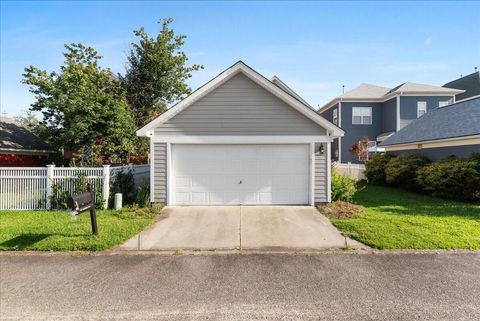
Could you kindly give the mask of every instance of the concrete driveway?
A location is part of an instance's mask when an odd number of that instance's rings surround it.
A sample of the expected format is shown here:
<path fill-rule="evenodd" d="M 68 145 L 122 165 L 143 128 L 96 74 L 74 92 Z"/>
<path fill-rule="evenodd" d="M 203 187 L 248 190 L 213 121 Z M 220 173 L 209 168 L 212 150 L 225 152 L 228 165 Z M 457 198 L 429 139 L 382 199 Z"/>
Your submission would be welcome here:
<path fill-rule="evenodd" d="M 249 250 L 280 249 L 285 250 L 343 248 L 347 246 L 354 248 L 366 247 L 364 245 L 343 236 L 330 222 L 313 207 L 303 206 L 192 206 L 188 207 L 168 207 L 164 209 L 161 218 L 149 228 L 120 246 L 120 250 L 174 250 L 178 249 L 193 250 Z"/>

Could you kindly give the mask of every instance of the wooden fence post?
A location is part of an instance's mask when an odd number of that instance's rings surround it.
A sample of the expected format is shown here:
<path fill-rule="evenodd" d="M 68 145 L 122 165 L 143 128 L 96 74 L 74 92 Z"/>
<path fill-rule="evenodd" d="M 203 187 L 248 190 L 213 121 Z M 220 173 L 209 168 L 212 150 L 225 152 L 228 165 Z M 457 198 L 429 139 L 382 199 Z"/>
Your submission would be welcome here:
<path fill-rule="evenodd" d="M 55 166 L 56 165 L 47 165 L 46 178 L 46 208 L 50 210 L 51 208 L 51 197 L 53 197 L 54 170 Z"/>
<path fill-rule="evenodd" d="M 104 209 L 107 209 L 108 207 L 108 202 L 109 196 L 110 190 L 109 192 L 110 174 L 110 165 L 103 165 L 103 186 L 102 190 L 104 202 Z"/>

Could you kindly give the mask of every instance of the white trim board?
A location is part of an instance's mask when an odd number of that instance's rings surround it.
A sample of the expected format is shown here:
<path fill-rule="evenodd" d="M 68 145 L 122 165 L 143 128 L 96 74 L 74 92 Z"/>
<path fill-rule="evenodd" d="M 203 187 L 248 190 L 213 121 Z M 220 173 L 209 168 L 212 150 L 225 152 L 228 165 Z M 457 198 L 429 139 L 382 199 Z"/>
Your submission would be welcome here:
<path fill-rule="evenodd" d="M 391 151 L 412 150 L 418 150 L 432 148 L 449 147 L 471 145 L 475 145 L 480 144 L 480 135 L 473 135 L 471 136 L 459 137 L 443 139 L 426 141 L 421 141 L 417 142 L 400 144 L 383 146 L 387 152 Z"/>
<path fill-rule="evenodd" d="M 333 138 L 329 136 L 154 136 L 150 138 L 154 142 L 159 142 L 179 144 L 296 144 L 322 142 L 329 142 L 333 141 Z"/>
<path fill-rule="evenodd" d="M 309 176 L 310 174 L 309 181 L 309 202 L 312 207 L 315 203 L 315 198 L 314 200 L 315 194 L 315 143 L 310 143 L 309 149 L 310 157 L 310 167 Z"/>
<path fill-rule="evenodd" d="M 327 202 L 331 202 L 331 170 L 332 172 L 331 163 L 331 144 L 330 141 L 327 145 L 327 188 Z"/>
<path fill-rule="evenodd" d="M 150 201 L 152 204 L 155 200 L 154 199 L 155 188 L 154 173 L 154 142 L 152 138 L 150 138 Z"/>
<path fill-rule="evenodd" d="M 138 136 L 153 136 L 153 129 L 158 126 L 166 122 L 173 117 L 184 110 L 203 97 L 239 73 L 243 74 L 262 87 L 289 105 L 308 118 L 327 130 L 328 133 L 335 137 L 344 136 L 344 131 L 328 121 L 321 116 L 313 109 L 299 101 L 245 64 L 241 61 L 239 61 L 187 97 L 136 132 Z"/>

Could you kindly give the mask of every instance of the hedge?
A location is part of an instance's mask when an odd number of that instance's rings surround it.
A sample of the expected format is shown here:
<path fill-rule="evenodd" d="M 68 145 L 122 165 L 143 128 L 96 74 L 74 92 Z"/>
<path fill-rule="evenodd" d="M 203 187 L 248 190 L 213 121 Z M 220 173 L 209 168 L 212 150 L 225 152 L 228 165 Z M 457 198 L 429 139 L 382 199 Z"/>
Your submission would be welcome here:
<path fill-rule="evenodd" d="M 417 170 L 425 166 L 429 163 L 428 159 L 411 155 L 400 155 L 389 160 L 385 167 L 385 173 L 386 183 L 393 186 L 399 186 L 411 190 L 416 190 L 418 186 L 415 179 Z"/>
<path fill-rule="evenodd" d="M 443 161 L 431 164 L 418 170 L 416 177 L 416 181 L 422 189 L 436 197 L 466 201 L 478 201 L 480 198 L 480 173 L 478 169 L 479 165 L 477 160 L 453 160 Z"/>
<path fill-rule="evenodd" d="M 380 185 L 385 185 L 386 183 L 385 167 L 388 163 L 391 160 L 392 156 L 385 154 L 375 154 L 365 165 L 365 175 L 368 181 L 373 184 Z"/>
<path fill-rule="evenodd" d="M 366 164 L 365 174 L 369 183 L 379 185 L 385 185 L 396 186 L 411 190 L 424 192 L 436 197 L 471 202 L 480 202 L 480 155 L 473 155 L 467 158 L 462 159 L 446 158 L 438 162 L 430 163 L 427 159 L 410 155 L 401 155 L 396 157 L 385 155 L 375 155 Z"/>

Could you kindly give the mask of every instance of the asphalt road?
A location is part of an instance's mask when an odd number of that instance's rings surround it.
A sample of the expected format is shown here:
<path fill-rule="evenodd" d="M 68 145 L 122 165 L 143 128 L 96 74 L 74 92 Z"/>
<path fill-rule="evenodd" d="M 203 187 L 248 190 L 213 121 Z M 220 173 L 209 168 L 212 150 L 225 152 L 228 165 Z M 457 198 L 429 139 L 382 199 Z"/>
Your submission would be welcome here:
<path fill-rule="evenodd" d="M 321 254 L 253 254 L 166 256 L 157 255 L 45 256 L 1 256 L 0 319 L 41 320 L 310 320 L 456 320 L 480 320 L 480 253 L 366 254 L 325 253 Z"/>

